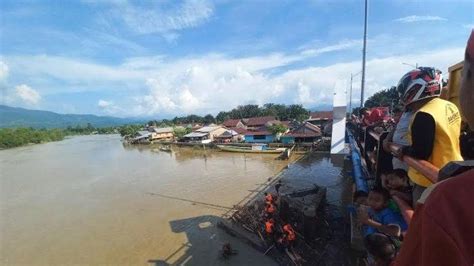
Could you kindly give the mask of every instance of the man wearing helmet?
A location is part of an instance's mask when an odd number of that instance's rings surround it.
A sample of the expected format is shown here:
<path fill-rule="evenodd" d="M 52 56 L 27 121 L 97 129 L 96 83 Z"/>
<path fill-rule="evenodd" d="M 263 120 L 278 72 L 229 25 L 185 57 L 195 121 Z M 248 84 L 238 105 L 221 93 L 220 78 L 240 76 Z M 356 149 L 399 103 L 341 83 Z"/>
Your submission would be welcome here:
<path fill-rule="evenodd" d="M 420 202 L 417 206 L 399 254 L 394 262 L 394 266 L 415 265 L 463 265 L 470 266 L 474 265 L 474 215 L 472 208 L 472 198 L 474 194 L 474 168 L 439 182 L 432 186 L 424 193 Z M 474 101 L 474 29 L 469 38 L 466 50 L 462 76 L 462 83 L 460 91 L 460 108 L 470 127 L 474 129 L 474 109 L 472 105 Z"/>
<path fill-rule="evenodd" d="M 463 160 L 461 154 L 459 144 L 461 117 L 457 107 L 450 102 L 439 98 L 441 93 L 442 83 L 441 71 L 430 67 L 421 67 L 405 74 L 401 79 L 397 87 L 400 97 L 401 102 L 414 113 L 409 128 L 409 140 L 411 144 L 394 153 L 395 156 L 409 155 L 418 159 L 426 160 L 435 166 L 441 169 L 447 162 Z M 430 186 L 433 183 L 423 175 L 410 166 L 408 174 L 413 185 L 413 200 L 414 206 L 426 187 Z"/>

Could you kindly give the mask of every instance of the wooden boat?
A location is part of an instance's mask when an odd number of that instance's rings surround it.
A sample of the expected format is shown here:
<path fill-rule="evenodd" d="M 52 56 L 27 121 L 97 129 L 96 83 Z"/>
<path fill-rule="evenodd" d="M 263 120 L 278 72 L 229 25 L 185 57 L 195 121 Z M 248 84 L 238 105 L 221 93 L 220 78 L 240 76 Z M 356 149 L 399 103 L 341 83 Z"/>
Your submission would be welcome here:
<path fill-rule="evenodd" d="M 276 148 L 278 149 L 271 148 L 257 148 L 255 146 L 249 147 L 233 146 L 227 145 L 217 145 L 218 148 L 223 151 L 231 152 L 252 153 L 261 153 L 274 154 L 278 154 L 282 153 L 285 149 L 286 148 Z M 261 146 L 263 145 L 259 145 L 257 146 Z"/>

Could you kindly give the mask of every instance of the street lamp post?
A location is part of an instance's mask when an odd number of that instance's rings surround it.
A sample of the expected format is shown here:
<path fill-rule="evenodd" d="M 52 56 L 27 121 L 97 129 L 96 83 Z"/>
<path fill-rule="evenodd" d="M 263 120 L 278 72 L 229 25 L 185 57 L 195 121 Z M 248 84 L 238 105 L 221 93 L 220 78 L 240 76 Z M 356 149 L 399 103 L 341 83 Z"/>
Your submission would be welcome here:
<path fill-rule="evenodd" d="M 361 87 L 361 101 L 360 105 L 361 109 L 363 107 L 364 99 L 365 78 L 366 56 L 366 51 L 367 35 L 367 31 L 368 11 L 368 0 L 365 0 L 365 14 L 364 29 L 363 48 L 363 55 L 362 68 Z"/>

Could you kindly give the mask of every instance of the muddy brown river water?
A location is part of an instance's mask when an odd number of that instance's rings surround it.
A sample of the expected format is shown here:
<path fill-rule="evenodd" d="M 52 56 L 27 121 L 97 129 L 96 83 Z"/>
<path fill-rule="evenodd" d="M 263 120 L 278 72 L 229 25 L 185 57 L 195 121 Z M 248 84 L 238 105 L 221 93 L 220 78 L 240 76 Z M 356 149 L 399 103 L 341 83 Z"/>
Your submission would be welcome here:
<path fill-rule="evenodd" d="M 222 264 L 217 251 L 225 241 L 231 241 L 240 254 L 225 262 L 226 266 L 248 264 L 272 265 L 274 261 L 260 255 L 256 251 L 229 237 L 215 226 L 220 216 L 228 210 L 223 207 L 231 207 L 282 169 L 288 162 L 274 160 L 275 155 L 249 155 L 197 150 L 190 148 L 173 148 L 172 154 L 148 147 L 123 147 L 118 136 L 79 136 L 62 141 L 0 151 L 0 185 L 1 193 L 0 242 L 1 246 L 0 265 L 20 264 L 37 265 L 94 264 L 162 265 L 175 264 L 200 265 Z M 213 204 L 212 206 L 191 201 Z"/>
<path fill-rule="evenodd" d="M 151 147 L 125 147 L 121 144 L 119 135 L 73 137 L 62 141 L 0 151 L 0 265 L 59 265 L 82 264 L 92 265 L 103 264 L 126 265 L 275 265 L 274 261 L 218 229 L 216 224 L 230 207 L 241 202 L 244 198 L 267 182 L 269 177 L 276 175 L 289 162 L 275 160 L 276 155 L 247 155 L 189 148 L 176 148 L 170 153 Z M 240 253 L 225 262 L 219 257 L 219 250 L 224 242 L 230 242 Z M 290 167 L 286 176 L 292 176 L 291 168 L 297 173 L 310 171 L 321 172 L 321 167 L 312 167 L 303 159 L 302 164 Z M 328 169 L 338 175 L 341 169 L 329 165 Z M 327 159 L 316 159 L 320 165 L 327 165 Z"/>

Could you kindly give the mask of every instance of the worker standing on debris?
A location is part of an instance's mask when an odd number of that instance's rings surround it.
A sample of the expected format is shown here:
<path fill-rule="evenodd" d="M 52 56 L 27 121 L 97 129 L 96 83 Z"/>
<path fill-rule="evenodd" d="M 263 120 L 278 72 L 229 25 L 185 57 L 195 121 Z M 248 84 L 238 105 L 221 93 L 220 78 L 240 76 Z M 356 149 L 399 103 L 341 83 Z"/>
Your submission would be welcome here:
<path fill-rule="evenodd" d="M 273 203 L 274 199 L 272 194 L 270 193 L 265 192 L 264 194 L 265 196 L 265 201 L 268 203 Z"/>
<path fill-rule="evenodd" d="M 268 218 L 272 217 L 276 210 L 276 209 L 273 203 L 269 202 L 266 202 L 265 212 Z"/>
<path fill-rule="evenodd" d="M 292 224 L 287 223 L 285 225 L 284 223 L 283 230 L 284 236 L 286 239 L 289 245 L 289 246 L 293 246 L 296 239 L 296 233 L 291 225 Z"/>
<path fill-rule="evenodd" d="M 273 218 L 271 218 L 265 222 L 265 229 L 267 236 L 272 237 L 274 233 L 274 231 L 275 223 Z"/>

